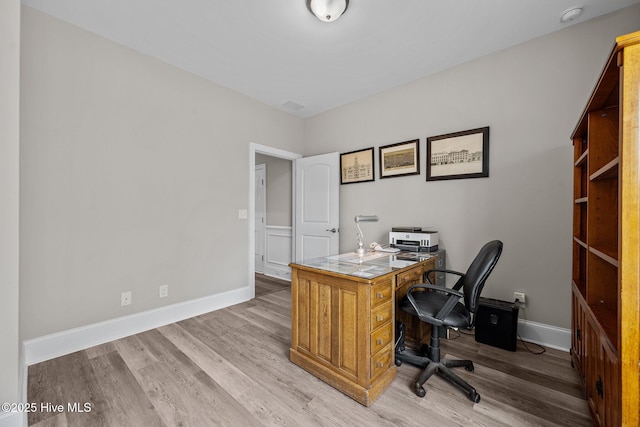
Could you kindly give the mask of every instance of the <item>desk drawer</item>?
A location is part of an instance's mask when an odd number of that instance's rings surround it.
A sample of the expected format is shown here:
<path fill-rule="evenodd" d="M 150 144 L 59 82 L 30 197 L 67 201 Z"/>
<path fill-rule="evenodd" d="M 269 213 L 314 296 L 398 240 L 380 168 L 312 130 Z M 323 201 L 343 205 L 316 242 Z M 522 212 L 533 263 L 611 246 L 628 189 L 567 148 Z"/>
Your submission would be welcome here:
<path fill-rule="evenodd" d="M 375 330 L 382 325 L 392 319 L 393 310 L 392 309 L 393 307 L 390 301 L 387 303 L 382 305 L 372 310 L 371 317 L 371 330 Z"/>
<path fill-rule="evenodd" d="M 379 375 L 385 372 L 391 366 L 392 360 L 391 346 L 390 345 L 385 348 L 379 353 L 372 357 L 371 362 L 371 379 L 375 378 Z"/>
<path fill-rule="evenodd" d="M 382 327 L 371 334 L 371 354 L 375 354 L 382 348 L 388 345 L 392 341 L 393 337 L 393 333 L 392 324 L 390 323 L 386 326 Z"/>
<path fill-rule="evenodd" d="M 420 283 L 422 280 L 422 276 L 425 270 L 421 267 L 417 267 L 408 271 L 401 273 L 397 275 L 396 285 L 397 287 L 409 284 Z"/>
<path fill-rule="evenodd" d="M 371 307 L 373 308 L 378 306 L 392 299 L 392 280 L 388 280 L 381 283 L 374 285 L 372 289 L 371 298 Z"/>

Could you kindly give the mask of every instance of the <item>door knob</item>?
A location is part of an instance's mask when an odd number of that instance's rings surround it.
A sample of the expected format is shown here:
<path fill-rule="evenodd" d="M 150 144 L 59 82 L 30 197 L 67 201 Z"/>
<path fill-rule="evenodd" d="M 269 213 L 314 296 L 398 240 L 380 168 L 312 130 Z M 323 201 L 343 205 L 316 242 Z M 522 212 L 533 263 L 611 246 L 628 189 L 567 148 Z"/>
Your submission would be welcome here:
<path fill-rule="evenodd" d="M 338 232 L 338 229 L 334 227 L 335 228 L 329 229 L 324 230 L 326 231 L 330 231 L 328 232 L 334 233 Z"/>

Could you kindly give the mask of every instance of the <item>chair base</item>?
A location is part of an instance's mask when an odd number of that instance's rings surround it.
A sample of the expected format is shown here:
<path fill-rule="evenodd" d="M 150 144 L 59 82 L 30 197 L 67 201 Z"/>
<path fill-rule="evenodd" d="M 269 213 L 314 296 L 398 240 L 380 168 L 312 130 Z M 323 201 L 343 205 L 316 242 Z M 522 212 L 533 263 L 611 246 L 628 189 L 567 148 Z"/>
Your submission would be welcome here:
<path fill-rule="evenodd" d="M 463 391 L 472 402 L 477 403 L 480 401 L 480 397 L 475 388 L 470 385 L 453 372 L 450 368 L 463 367 L 468 371 L 473 371 L 474 367 L 473 362 L 469 360 L 451 360 L 435 361 L 426 356 L 419 354 L 415 354 L 410 350 L 404 349 L 395 353 L 395 363 L 398 367 L 404 362 L 417 366 L 423 367 L 424 369 L 414 384 L 414 392 L 420 397 L 424 397 L 426 392 L 423 386 L 426 381 L 435 373 L 456 386 Z M 422 346 L 426 348 L 425 354 L 429 354 L 430 350 L 429 346 Z"/>

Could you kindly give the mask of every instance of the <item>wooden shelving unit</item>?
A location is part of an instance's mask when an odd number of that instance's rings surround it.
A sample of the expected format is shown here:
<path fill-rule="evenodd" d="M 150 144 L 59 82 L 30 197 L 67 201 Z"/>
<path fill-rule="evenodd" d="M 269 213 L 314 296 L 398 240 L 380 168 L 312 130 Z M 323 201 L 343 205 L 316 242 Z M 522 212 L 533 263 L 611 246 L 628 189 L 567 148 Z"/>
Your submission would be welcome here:
<path fill-rule="evenodd" d="M 618 38 L 597 85 L 572 136 L 574 148 L 574 179 L 572 321 L 572 361 L 584 380 L 587 397 L 595 424 L 604 426 L 639 425 L 640 417 L 638 406 L 640 398 L 640 341 L 639 337 L 640 319 L 638 285 L 640 233 L 638 228 L 640 195 L 638 133 L 638 102 L 640 87 L 640 32 Z"/>

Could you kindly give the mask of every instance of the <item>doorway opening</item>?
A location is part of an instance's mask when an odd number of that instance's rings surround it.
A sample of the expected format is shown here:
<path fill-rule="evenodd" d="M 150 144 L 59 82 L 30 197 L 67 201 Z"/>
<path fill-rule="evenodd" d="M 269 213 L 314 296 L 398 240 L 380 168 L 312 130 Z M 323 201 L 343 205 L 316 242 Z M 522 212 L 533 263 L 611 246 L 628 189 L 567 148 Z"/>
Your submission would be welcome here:
<path fill-rule="evenodd" d="M 250 143 L 249 148 L 249 207 L 248 211 L 249 215 L 248 221 L 249 229 L 249 257 L 248 280 L 251 298 L 255 298 L 256 294 L 255 273 L 256 275 L 256 199 L 256 166 L 259 162 L 269 158 L 283 159 L 289 162 L 291 167 L 291 193 L 289 197 L 291 208 L 290 216 L 291 220 L 291 228 L 293 232 L 295 213 L 295 182 L 293 168 L 293 161 L 302 157 L 302 155 L 275 148 L 254 143 Z M 256 161 L 256 157 L 260 157 L 258 163 Z M 293 239 L 291 239 L 292 245 L 294 244 Z M 267 170 L 269 169 L 267 164 Z"/>

